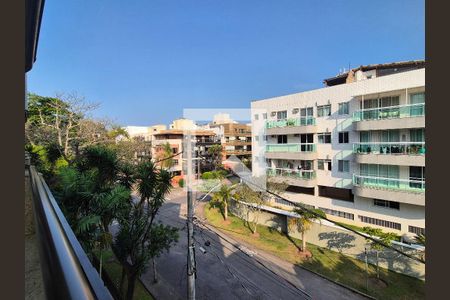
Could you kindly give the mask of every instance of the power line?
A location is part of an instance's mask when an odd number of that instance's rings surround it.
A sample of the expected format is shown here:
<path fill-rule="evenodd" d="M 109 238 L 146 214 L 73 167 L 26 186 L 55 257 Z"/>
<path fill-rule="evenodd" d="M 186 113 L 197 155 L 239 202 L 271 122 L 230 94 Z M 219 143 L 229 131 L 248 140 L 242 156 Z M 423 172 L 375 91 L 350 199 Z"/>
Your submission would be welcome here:
<path fill-rule="evenodd" d="M 263 263 L 257 259 L 255 257 L 254 261 L 256 262 L 265 269 L 271 273 L 279 278 L 280 278 L 285 282 L 291 287 L 292 287 L 297 291 L 298 291 L 304 296 L 311 298 L 311 296 L 305 291 L 299 288 L 294 284 L 285 278 L 278 274 L 268 267 Z M 239 251 L 245 255 L 248 256 L 248 254 L 244 252 L 241 248 L 236 246 L 234 243 L 224 236 L 216 231 L 212 231 L 219 237 L 227 242 Z M 208 228 L 209 224 L 205 224 L 203 220 L 197 219 L 203 226 L 211 231 L 211 230 L 212 229 Z M 217 228 L 216 226 L 212 225 L 210 226 Z M 232 251 L 231 249 L 224 246 L 226 248 Z"/>
<path fill-rule="evenodd" d="M 243 256 L 237 255 L 236 256 L 243 260 L 253 271 L 257 271 L 264 275 L 268 278 L 276 283 L 280 283 L 279 281 L 275 281 L 274 278 L 263 272 L 246 259 L 248 256 L 241 248 L 237 247 L 234 243 L 215 231 L 212 231 L 201 219 L 197 218 L 196 219 L 204 228 L 209 230 L 205 232 L 203 228 L 194 223 L 199 230 L 199 233 L 204 241 L 204 235 L 208 235 L 211 245 L 216 245 L 216 249 L 222 250 L 217 247 L 216 241 L 212 240 L 213 237 L 210 234 L 214 233 L 220 238 L 225 241 L 229 244 L 233 246 L 238 252 L 243 254 Z M 289 285 L 285 286 L 287 288 L 293 288 L 292 292 L 295 293 L 300 294 L 304 297 L 311 298 L 311 296 L 305 291 L 301 289 L 296 286 L 291 282 L 285 278 L 275 272 L 268 267 L 257 259 L 253 259 L 253 260 L 266 270 Z M 181 221 L 175 220 L 170 216 L 164 214 L 158 213 L 169 221 L 183 225 L 184 225 L 183 229 L 185 228 L 185 224 Z M 221 246 L 235 253 L 233 249 L 225 245 L 219 245 Z M 261 290 L 263 293 L 267 294 L 265 291 Z M 227 264 L 223 260 L 222 263 Z M 214 227 L 216 226 L 210 225 Z"/>

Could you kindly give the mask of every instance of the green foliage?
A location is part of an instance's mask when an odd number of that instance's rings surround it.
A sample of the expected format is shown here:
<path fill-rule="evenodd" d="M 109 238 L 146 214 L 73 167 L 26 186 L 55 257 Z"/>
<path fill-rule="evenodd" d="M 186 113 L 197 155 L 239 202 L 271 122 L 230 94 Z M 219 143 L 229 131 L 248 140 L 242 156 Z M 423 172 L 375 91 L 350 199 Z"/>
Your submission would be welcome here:
<path fill-rule="evenodd" d="M 41 123 L 41 117 L 44 122 L 49 123 L 53 123 L 57 112 L 62 115 L 68 114 L 69 104 L 60 99 L 52 97 L 47 97 L 36 95 L 38 94 L 28 93 L 28 118 L 27 122 L 29 122 L 34 125 L 37 125 Z M 62 109 L 57 110 L 61 107 Z M 54 105 L 57 104 L 58 106 Z"/>
<path fill-rule="evenodd" d="M 414 238 L 417 243 L 421 245 L 425 246 L 426 239 L 425 238 L 425 234 L 418 234 L 418 236 L 417 234 L 415 238 Z"/>
<path fill-rule="evenodd" d="M 180 179 L 179 179 L 178 183 L 179 187 L 183 188 L 185 184 L 184 181 L 184 179 L 182 178 Z"/>
<path fill-rule="evenodd" d="M 363 228 L 363 232 L 371 236 L 373 236 L 378 237 L 381 242 L 387 245 L 391 245 L 393 241 L 397 239 L 397 235 L 394 233 L 389 232 L 387 233 L 384 232 L 380 229 L 367 226 Z M 366 239 L 368 243 L 370 243 L 372 249 L 379 251 L 383 250 L 384 246 L 370 239 Z"/>
<path fill-rule="evenodd" d="M 227 174 L 228 173 L 224 170 L 218 170 L 214 171 L 205 172 L 201 175 L 201 179 L 207 180 L 214 179 L 224 179 Z"/>
<path fill-rule="evenodd" d="M 98 190 L 112 185 L 117 180 L 119 171 L 119 163 L 116 151 L 104 145 L 97 145 L 95 146 L 90 146 L 85 149 L 82 156 L 78 161 L 77 166 L 80 171 L 95 170 L 97 175 L 96 182 Z"/>

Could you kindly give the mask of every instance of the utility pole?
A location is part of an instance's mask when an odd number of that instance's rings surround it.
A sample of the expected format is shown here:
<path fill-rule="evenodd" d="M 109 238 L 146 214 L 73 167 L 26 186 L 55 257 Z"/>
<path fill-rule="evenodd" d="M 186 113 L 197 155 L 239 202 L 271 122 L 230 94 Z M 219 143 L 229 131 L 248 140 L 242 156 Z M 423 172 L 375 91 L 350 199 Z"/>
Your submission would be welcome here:
<path fill-rule="evenodd" d="M 191 133 L 189 130 L 187 135 L 185 135 L 186 141 L 185 147 L 186 151 L 186 164 L 187 168 L 186 171 L 187 179 L 186 177 L 187 197 L 187 222 L 188 242 L 187 265 L 187 284 L 188 300 L 195 300 L 195 282 L 196 274 L 195 251 L 195 246 L 193 236 L 193 210 L 192 187 L 192 174 L 193 168 L 192 161 L 192 142 Z"/>

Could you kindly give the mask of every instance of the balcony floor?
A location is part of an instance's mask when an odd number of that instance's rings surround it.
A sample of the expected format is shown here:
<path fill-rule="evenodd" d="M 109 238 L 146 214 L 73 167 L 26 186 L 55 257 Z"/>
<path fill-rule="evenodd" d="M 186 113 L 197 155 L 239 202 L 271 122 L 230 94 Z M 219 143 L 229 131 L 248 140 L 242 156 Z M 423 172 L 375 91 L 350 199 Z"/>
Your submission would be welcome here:
<path fill-rule="evenodd" d="M 35 232 L 33 215 L 31 189 L 29 178 L 29 176 L 26 172 L 25 177 L 25 299 L 36 300 L 46 300 L 40 262 L 37 236 Z"/>

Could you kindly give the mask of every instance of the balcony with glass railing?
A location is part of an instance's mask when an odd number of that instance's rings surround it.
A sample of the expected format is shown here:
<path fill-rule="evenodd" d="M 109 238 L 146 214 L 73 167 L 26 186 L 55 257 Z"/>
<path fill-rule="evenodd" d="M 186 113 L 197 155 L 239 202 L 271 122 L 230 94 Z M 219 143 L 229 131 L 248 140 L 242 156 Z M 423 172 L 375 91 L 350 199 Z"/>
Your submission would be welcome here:
<path fill-rule="evenodd" d="M 425 142 L 369 142 L 365 143 L 353 143 L 353 152 L 357 154 L 381 154 L 390 155 L 388 154 L 397 155 L 425 155 Z"/>
<path fill-rule="evenodd" d="M 399 105 L 397 106 L 383 107 L 364 109 L 357 111 L 353 112 L 353 121 L 381 120 L 390 119 L 394 119 L 410 117 L 417 117 L 425 115 L 425 103 L 420 103 L 418 104 Z"/>
<path fill-rule="evenodd" d="M 316 178 L 316 172 L 313 170 L 298 170 L 286 168 L 268 168 L 266 169 L 267 173 L 267 176 L 271 177 L 278 176 L 293 178 L 307 180 L 311 180 Z"/>
<path fill-rule="evenodd" d="M 291 153 L 306 152 L 316 152 L 316 145 L 312 143 L 297 143 L 299 144 L 294 143 L 290 143 L 288 144 L 267 144 L 266 147 L 266 152 L 287 152 Z"/>
<path fill-rule="evenodd" d="M 353 174 L 353 185 L 361 187 L 374 188 L 388 190 L 402 191 L 409 192 L 409 191 L 416 192 L 425 192 L 425 180 L 420 178 L 416 179 L 406 179 L 390 178 L 370 176 L 365 176 L 361 175 Z"/>
<path fill-rule="evenodd" d="M 292 118 L 276 120 L 270 120 L 266 121 L 266 129 L 277 128 L 290 127 L 301 126 L 316 125 L 316 122 L 314 117 L 301 117 L 299 118 Z"/>

